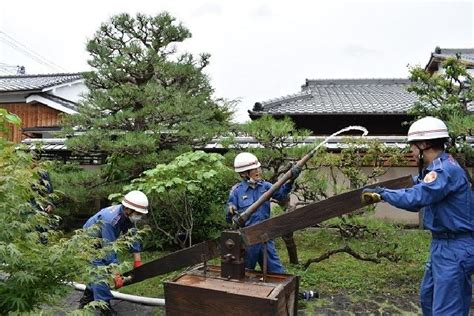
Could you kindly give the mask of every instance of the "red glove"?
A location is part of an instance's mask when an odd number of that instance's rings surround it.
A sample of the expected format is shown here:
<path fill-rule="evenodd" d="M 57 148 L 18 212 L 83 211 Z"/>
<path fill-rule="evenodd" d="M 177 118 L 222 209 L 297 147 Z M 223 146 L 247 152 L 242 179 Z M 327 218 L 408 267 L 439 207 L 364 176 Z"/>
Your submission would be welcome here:
<path fill-rule="evenodd" d="M 134 264 L 133 267 L 136 268 L 140 267 L 142 265 L 142 261 L 140 260 L 136 260 L 135 262 L 134 260 Z"/>
<path fill-rule="evenodd" d="M 124 279 L 123 278 L 120 274 L 116 274 L 114 278 L 114 281 L 115 289 L 119 289 L 119 288 L 123 287 L 124 283 Z"/>

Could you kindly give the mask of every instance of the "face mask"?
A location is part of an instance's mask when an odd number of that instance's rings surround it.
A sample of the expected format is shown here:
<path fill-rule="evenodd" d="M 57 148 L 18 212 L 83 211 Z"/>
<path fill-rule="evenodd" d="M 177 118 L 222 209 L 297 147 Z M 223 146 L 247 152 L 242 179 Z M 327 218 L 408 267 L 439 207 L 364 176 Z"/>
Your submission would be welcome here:
<path fill-rule="evenodd" d="M 247 183 L 251 185 L 255 185 L 260 182 L 262 181 L 261 176 L 261 171 L 255 172 L 252 170 L 245 172 L 245 177 L 247 181 Z M 253 177 L 250 176 L 251 172 L 253 176 Z"/>
<path fill-rule="evenodd" d="M 142 215 L 140 215 L 134 214 L 129 217 L 129 218 L 132 223 L 136 223 L 140 221 L 142 219 Z"/>
<path fill-rule="evenodd" d="M 256 180 L 252 178 L 248 178 L 247 180 L 247 184 L 248 183 L 252 185 L 256 184 L 258 182 Z"/>

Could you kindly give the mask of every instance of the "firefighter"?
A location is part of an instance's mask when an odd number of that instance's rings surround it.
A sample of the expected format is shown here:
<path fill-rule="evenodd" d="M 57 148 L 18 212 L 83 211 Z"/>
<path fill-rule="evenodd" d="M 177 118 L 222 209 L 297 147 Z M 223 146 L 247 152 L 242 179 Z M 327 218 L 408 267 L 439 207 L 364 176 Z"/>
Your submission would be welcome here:
<path fill-rule="evenodd" d="M 385 201 L 396 207 L 412 211 L 417 211 L 421 208 L 424 213 L 423 222 L 425 229 L 431 230 L 432 238 L 429 257 L 420 290 L 420 299 L 423 315 L 468 315 L 471 301 L 472 289 L 471 280 L 474 264 L 474 213 L 472 188 L 470 175 L 458 163 L 452 156 L 445 152 L 445 143 L 449 140 L 448 130 L 444 122 L 434 117 L 426 117 L 414 122 L 410 127 L 408 133 L 408 141 L 413 157 L 418 160 L 420 174 L 414 178 L 414 186 L 407 189 L 392 190 L 380 187 L 363 189 L 363 199 L 372 202 Z"/>
<path fill-rule="evenodd" d="M 142 216 L 148 213 L 148 198 L 144 193 L 135 190 L 128 193 L 124 196 L 121 204 L 108 207 L 103 209 L 88 219 L 82 228 L 87 229 L 96 224 L 101 226 L 96 236 L 101 238 L 103 244 L 108 244 L 118 239 L 121 234 L 125 234 L 131 229 L 135 228 L 136 223 L 142 219 Z M 113 310 L 110 305 L 110 301 L 113 297 L 109 287 L 104 281 L 100 283 L 94 283 L 87 286 L 83 296 L 80 301 L 80 308 L 82 308 L 91 301 L 102 301 L 106 303 L 107 307 L 103 314 L 113 314 Z M 91 263 L 95 266 L 103 266 L 118 263 L 117 254 L 111 251 L 105 258 L 97 259 Z M 140 244 L 136 242 L 131 246 L 130 251 L 133 255 L 134 263 L 134 269 L 142 265 L 140 251 Z M 123 286 L 123 278 L 118 274 L 115 275 L 114 282 L 117 289 Z"/>
<path fill-rule="evenodd" d="M 243 178 L 241 182 L 233 186 L 230 193 L 227 206 L 226 219 L 231 224 L 233 216 L 240 214 L 261 197 L 272 185 L 272 184 L 262 179 L 261 165 L 256 156 L 248 152 L 244 152 L 239 154 L 235 157 L 234 164 L 234 170 Z M 263 257 L 264 244 L 257 244 L 246 248 L 245 257 L 245 268 L 254 270 L 258 261 L 261 270 L 263 268 Z M 274 244 L 273 240 L 267 241 L 267 256 L 268 260 L 267 265 L 268 272 L 279 273 L 284 273 L 284 269 L 281 263 Z M 245 223 L 245 226 L 250 226 L 263 221 L 269 218 L 271 208 L 270 201 L 266 201 L 255 211 Z M 286 199 L 292 188 L 293 182 L 300 173 L 300 169 L 295 166 L 292 169 L 292 179 L 284 184 L 273 194 L 272 198 L 279 201 Z"/>
<path fill-rule="evenodd" d="M 39 170 L 38 173 L 39 178 L 37 183 L 32 186 L 32 189 L 36 192 L 42 197 L 44 198 L 44 201 L 39 202 L 32 198 L 29 202 L 36 211 L 43 212 L 47 214 L 51 214 L 54 211 L 55 207 L 52 201 L 51 196 L 54 192 L 54 191 L 49 173 L 45 170 Z"/>

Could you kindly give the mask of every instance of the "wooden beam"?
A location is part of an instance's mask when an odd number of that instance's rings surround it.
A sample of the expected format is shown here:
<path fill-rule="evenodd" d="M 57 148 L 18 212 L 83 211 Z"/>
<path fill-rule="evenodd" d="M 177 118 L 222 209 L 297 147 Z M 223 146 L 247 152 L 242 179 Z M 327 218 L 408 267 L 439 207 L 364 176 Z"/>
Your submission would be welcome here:
<path fill-rule="evenodd" d="M 361 197 L 362 188 L 355 190 L 340 194 L 319 202 L 302 207 L 295 210 L 267 220 L 255 225 L 240 229 L 243 242 L 247 246 L 249 246 L 270 240 L 283 235 L 315 225 L 325 220 L 353 212 L 365 206 L 362 204 Z M 412 186 L 413 183 L 411 175 L 391 180 L 367 186 L 368 187 L 382 186 L 387 188 L 396 189 L 408 187 Z"/>
<path fill-rule="evenodd" d="M 129 285 L 135 283 L 140 282 L 146 279 L 190 266 L 218 257 L 220 253 L 218 240 L 210 240 L 208 241 L 202 242 L 191 247 L 177 251 L 153 261 L 144 264 L 138 268 L 134 269 L 123 274 L 125 278 L 125 285 Z"/>

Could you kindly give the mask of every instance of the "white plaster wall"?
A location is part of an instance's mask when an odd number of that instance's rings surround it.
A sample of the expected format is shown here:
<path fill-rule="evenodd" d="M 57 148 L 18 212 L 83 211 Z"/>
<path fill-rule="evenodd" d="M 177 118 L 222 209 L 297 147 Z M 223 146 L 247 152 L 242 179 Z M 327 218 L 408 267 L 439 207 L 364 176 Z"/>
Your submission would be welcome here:
<path fill-rule="evenodd" d="M 77 103 L 83 96 L 84 95 L 88 93 L 88 90 L 84 83 L 80 82 L 79 82 L 72 85 L 68 85 L 59 87 L 47 92 L 49 93 L 67 100 L 69 100 Z"/>
<path fill-rule="evenodd" d="M 383 202 L 377 204 L 374 216 L 378 218 L 384 219 L 390 222 L 417 225 L 419 222 L 419 213 L 410 212 L 400 209 L 393 207 L 387 203 Z M 395 167 L 388 169 L 387 173 L 382 176 L 377 180 L 383 181 L 401 177 L 404 176 L 417 174 L 418 171 L 416 167 Z M 340 185 L 347 187 L 348 183 L 341 173 L 337 173 L 337 180 Z M 328 168 L 324 168 L 317 171 L 325 173 L 329 177 Z M 367 173 L 371 172 L 371 168 L 363 168 L 362 170 Z M 292 196 L 291 199 L 292 203 L 298 202 L 295 196 Z"/>
<path fill-rule="evenodd" d="M 419 213 L 409 212 L 402 209 L 396 208 L 387 203 L 383 202 L 377 205 L 375 213 L 375 218 L 380 218 L 399 223 L 414 224 L 419 224 Z M 410 175 L 415 175 L 418 173 L 418 169 L 415 167 L 395 167 L 389 169 L 387 173 L 378 180 L 383 181 L 400 177 Z"/>

